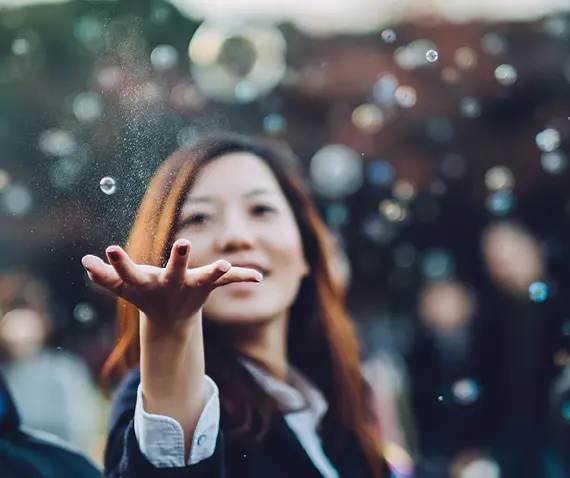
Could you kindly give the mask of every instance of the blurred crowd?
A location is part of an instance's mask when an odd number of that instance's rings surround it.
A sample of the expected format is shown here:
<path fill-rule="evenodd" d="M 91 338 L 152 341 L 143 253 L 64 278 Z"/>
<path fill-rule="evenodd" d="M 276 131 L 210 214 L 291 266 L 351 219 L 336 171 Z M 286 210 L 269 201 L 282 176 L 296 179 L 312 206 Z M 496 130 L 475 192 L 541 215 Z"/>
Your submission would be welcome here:
<path fill-rule="evenodd" d="M 461 24 L 428 16 L 422 19 L 393 18 L 393 24 L 368 26 L 365 32 L 330 32 L 313 36 L 291 21 L 278 26 L 261 14 L 253 23 L 185 16 L 181 6 L 152 0 L 20 6 L 0 1 L 0 368 L 27 427 L 48 432 L 76 445 L 100 464 L 107 425 L 108 396 L 99 383 L 101 367 L 114 345 L 114 300 L 87 281 L 80 264 L 81 254 L 124 240 L 150 176 L 168 153 L 212 130 L 229 129 L 287 142 L 303 160 L 302 168 L 331 231 L 339 293 L 345 295 L 362 339 L 362 368 L 374 392 L 378 433 L 396 477 L 440 478 L 570 478 L 570 187 L 567 161 L 570 133 L 570 11 L 545 9 L 519 22 L 468 20 Z"/>

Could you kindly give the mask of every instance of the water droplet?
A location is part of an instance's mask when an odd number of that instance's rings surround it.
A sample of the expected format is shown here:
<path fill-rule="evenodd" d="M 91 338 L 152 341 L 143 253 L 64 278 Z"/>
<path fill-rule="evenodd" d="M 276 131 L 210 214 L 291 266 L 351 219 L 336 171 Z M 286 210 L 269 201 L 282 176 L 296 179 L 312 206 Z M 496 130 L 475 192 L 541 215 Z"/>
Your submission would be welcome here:
<path fill-rule="evenodd" d="M 435 62 L 438 60 L 439 56 L 438 52 L 435 50 L 428 50 L 426 54 L 426 57 L 427 61 L 431 62 Z"/>
<path fill-rule="evenodd" d="M 101 191 L 108 195 L 113 195 L 116 191 L 116 184 L 114 179 L 110 177 L 105 177 L 101 179 L 100 183 L 100 187 Z"/>
<path fill-rule="evenodd" d="M 531 300 L 538 303 L 543 302 L 548 298 L 548 287 L 545 283 L 541 282 L 533 282 L 529 287 L 529 295 Z"/>

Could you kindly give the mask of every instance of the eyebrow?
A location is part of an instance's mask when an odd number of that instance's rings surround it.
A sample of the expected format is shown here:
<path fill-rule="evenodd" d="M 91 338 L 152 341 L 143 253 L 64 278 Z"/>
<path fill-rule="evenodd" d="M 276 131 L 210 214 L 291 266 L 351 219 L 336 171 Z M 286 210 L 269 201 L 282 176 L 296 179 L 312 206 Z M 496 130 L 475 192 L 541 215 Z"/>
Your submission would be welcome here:
<path fill-rule="evenodd" d="M 258 188 L 260 189 L 255 189 L 248 192 L 243 195 L 247 198 L 258 196 L 260 195 L 275 194 L 276 191 L 270 189 L 266 189 Z M 210 203 L 214 201 L 214 198 L 210 196 L 191 196 L 191 194 L 188 198 L 188 202 L 195 203 Z"/>

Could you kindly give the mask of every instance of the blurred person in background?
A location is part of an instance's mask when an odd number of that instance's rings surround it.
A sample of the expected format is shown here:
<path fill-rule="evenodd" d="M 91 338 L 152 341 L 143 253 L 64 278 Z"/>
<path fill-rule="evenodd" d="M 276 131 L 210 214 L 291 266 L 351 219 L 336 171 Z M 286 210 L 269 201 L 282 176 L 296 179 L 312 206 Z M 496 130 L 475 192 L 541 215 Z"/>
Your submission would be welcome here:
<path fill-rule="evenodd" d="M 480 390 L 482 378 L 474 366 L 476 362 L 474 358 L 474 321 L 477 311 L 477 299 L 472 290 L 465 284 L 456 279 L 427 282 L 419 293 L 418 311 L 421 321 L 412 349 L 406 358 L 410 374 L 412 407 L 418 427 L 418 438 L 421 461 L 418 465 L 417 476 L 422 477 L 435 477 L 446 476 L 450 460 L 459 452 L 478 443 L 483 439 L 479 427 L 482 419 Z"/>
<path fill-rule="evenodd" d="M 494 424 L 496 452 L 505 475 L 535 478 L 543 475 L 544 466 L 540 463 L 547 440 L 548 426 L 549 393 L 553 364 L 548 338 L 549 330 L 550 305 L 546 300 L 549 294 L 546 259 L 539 240 L 522 224 L 507 220 L 491 223 L 482 234 L 482 250 L 484 262 L 492 285 L 486 293 L 485 327 L 487 340 L 486 355 L 490 359 L 485 367 L 492 377 L 493 399 L 493 408 L 488 415 Z"/>
<path fill-rule="evenodd" d="M 114 402 L 105 461 L 106 477 L 184 476 L 207 477 L 258 477 L 325 476 L 390 477 L 373 429 L 370 395 L 361 373 L 356 337 L 340 296 L 340 287 L 331 277 L 331 249 L 326 230 L 288 155 L 276 148 L 243 138 L 218 136 L 174 153 L 157 172 L 141 205 L 126 250 L 114 245 L 106 249 L 109 265 L 96 256 L 85 256 L 82 262 L 92 280 L 120 298 L 118 306 L 118 344 L 106 367 L 107 379 L 118 373 L 123 380 Z"/>
<path fill-rule="evenodd" d="M 5 478 L 96 478 L 101 476 L 100 471 L 80 451 L 73 448 L 53 435 L 25 428 L 21 424 L 17 408 L 0 372 L 0 477 Z M 39 403 L 43 399 L 42 393 L 35 392 Z"/>
<path fill-rule="evenodd" d="M 0 273 L 0 350 L 2 354 L 0 369 L 18 407 L 24 426 L 52 434 L 60 439 L 73 444 L 87 454 L 94 456 L 99 439 L 101 415 L 101 404 L 100 395 L 84 362 L 75 355 L 48 347 L 50 337 L 51 309 L 49 288 L 41 279 L 29 273 L 19 271 Z"/>

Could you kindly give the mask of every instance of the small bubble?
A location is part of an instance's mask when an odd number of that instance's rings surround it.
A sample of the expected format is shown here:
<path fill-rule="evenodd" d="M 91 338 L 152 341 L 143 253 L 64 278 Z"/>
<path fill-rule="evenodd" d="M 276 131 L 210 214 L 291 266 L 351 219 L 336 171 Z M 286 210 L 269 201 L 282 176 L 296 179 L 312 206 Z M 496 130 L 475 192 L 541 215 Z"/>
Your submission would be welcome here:
<path fill-rule="evenodd" d="M 263 120 L 263 128 L 266 132 L 275 134 L 283 132 L 286 129 L 287 123 L 286 119 L 280 114 L 273 113 L 266 116 Z"/>
<path fill-rule="evenodd" d="M 393 43 L 396 39 L 396 35 L 394 31 L 389 29 L 385 30 L 381 33 L 381 35 L 382 39 L 387 43 Z"/>
<path fill-rule="evenodd" d="M 567 163 L 567 159 L 563 152 L 557 151 L 553 151 L 544 153 L 541 157 L 541 164 L 543 169 L 547 172 L 551 174 L 559 174 L 563 172 L 566 168 Z"/>
<path fill-rule="evenodd" d="M 497 166 L 492 168 L 486 173 L 485 178 L 485 183 L 487 188 L 491 191 L 512 190 L 515 182 L 513 173 L 509 168 L 501 166 Z"/>
<path fill-rule="evenodd" d="M 552 128 L 547 128 L 536 135 L 536 143 L 540 150 L 544 152 L 551 152 L 555 150 L 560 146 L 561 140 L 560 135 L 558 131 Z"/>
<path fill-rule="evenodd" d="M 480 392 L 480 386 L 478 382 L 472 379 L 466 379 L 468 378 L 459 380 L 454 383 L 452 388 L 454 396 L 457 402 L 464 405 L 468 405 L 474 403 L 479 398 Z"/>
<path fill-rule="evenodd" d="M 438 401 L 442 402 L 443 400 L 443 396 L 439 396 L 438 399 Z"/>
<path fill-rule="evenodd" d="M 79 322 L 86 324 L 92 322 L 96 317 L 96 313 L 94 309 L 90 304 L 84 303 L 79 303 L 74 309 L 73 314 L 75 319 Z"/>
<path fill-rule="evenodd" d="M 472 118 L 480 116 L 481 112 L 481 107 L 480 103 L 477 99 L 470 97 L 464 97 L 460 102 L 459 107 L 460 111 L 463 116 Z"/>
<path fill-rule="evenodd" d="M 397 88 L 394 95 L 396 101 L 401 107 L 405 108 L 409 108 L 413 107 L 416 103 L 417 99 L 417 92 L 413 87 L 404 85 Z"/>
<path fill-rule="evenodd" d="M 105 177 L 101 179 L 100 184 L 100 188 L 102 192 L 108 195 L 113 195 L 116 191 L 116 184 L 114 179 L 110 177 Z"/>
<path fill-rule="evenodd" d="M 494 193 L 487 197 L 486 203 L 487 209 L 495 215 L 499 216 L 503 216 L 507 214 L 514 208 L 515 204 L 515 198 L 511 191 L 507 190 L 502 190 Z"/>
<path fill-rule="evenodd" d="M 439 56 L 438 52 L 435 50 L 428 50 L 426 54 L 426 57 L 427 61 L 431 62 L 435 62 L 438 60 Z"/>
<path fill-rule="evenodd" d="M 513 66 L 506 64 L 504 64 L 497 67 L 495 71 L 495 77 L 498 82 L 499 83 L 504 86 L 510 86 L 514 84 L 517 80 L 517 72 Z"/>
<path fill-rule="evenodd" d="M 533 282 L 529 287 L 529 295 L 531 300 L 538 303 L 543 302 L 548 298 L 548 287 L 545 283 L 541 282 Z"/>

